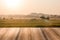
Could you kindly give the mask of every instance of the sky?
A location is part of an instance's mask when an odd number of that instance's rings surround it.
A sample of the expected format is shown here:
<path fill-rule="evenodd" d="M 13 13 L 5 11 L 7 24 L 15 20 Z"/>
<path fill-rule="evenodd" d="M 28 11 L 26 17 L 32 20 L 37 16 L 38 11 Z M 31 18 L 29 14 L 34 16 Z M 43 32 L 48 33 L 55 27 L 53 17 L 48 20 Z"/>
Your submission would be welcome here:
<path fill-rule="evenodd" d="M 0 15 L 22 15 L 20 14 L 25 15 L 32 13 L 39 13 L 52 14 L 60 15 L 60 0 L 0 0 Z"/>

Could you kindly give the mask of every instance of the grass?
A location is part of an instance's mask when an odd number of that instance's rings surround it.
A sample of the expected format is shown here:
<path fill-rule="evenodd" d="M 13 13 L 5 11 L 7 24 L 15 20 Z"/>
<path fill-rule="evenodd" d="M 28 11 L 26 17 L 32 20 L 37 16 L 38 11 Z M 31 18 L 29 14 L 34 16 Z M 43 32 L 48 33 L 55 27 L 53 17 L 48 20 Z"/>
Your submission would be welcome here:
<path fill-rule="evenodd" d="M 60 20 L 50 20 L 38 19 L 3 19 L 5 20 L 0 19 L 0 27 L 56 27 L 60 26 Z"/>

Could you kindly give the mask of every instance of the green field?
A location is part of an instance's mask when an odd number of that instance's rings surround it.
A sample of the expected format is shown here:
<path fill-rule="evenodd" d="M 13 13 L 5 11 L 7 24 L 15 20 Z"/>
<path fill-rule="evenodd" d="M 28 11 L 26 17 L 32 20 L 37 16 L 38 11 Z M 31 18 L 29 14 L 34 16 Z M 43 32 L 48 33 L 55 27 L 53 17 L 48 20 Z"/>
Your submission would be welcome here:
<path fill-rule="evenodd" d="M 60 25 L 60 20 L 51 20 L 39 19 L 3 19 L 5 20 L 1 19 L 0 20 L 0 27 L 59 27 Z"/>

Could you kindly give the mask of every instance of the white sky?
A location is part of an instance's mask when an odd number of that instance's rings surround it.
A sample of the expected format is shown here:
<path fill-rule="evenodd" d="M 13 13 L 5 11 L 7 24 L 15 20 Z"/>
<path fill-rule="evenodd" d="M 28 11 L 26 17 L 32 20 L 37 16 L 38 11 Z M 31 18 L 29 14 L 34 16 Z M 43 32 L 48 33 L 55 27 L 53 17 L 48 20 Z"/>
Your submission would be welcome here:
<path fill-rule="evenodd" d="M 33 12 L 35 13 L 36 12 L 36 13 L 45 13 L 45 14 L 60 14 L 60 0 L 20 0 L 19 3 L 17 3 L 17 4 L 14 2 L 14 0 L 13 0 L 13 3 L 12 4 L 9 4 L 7 5 L 8 2 L 6 3 L 6 0 L 0 0 L 0 15 L 19 15 L 19 14 L 28 14 Z M 16 2 L 17 0 L 15 0 Z M 9 3 L 11 3 L 10 1 Z M 16 5 L 15 4 L 16 4 Z M 9 6 L 8 6 L 9 5 Z M 16 6 L 16 7 L 15 7 Z"/>

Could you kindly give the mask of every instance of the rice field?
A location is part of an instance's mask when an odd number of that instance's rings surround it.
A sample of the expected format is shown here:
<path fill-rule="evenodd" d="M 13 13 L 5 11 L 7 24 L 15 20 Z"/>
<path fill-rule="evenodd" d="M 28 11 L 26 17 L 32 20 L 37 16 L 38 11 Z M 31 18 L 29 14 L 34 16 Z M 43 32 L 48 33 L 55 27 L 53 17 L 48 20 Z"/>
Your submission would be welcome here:
<path fill-rule="evenodd" d="M 0 19 L 0 27 L 59 27 L 60 25 L 60 20 L 51 20 L 39 19 Z"/>

